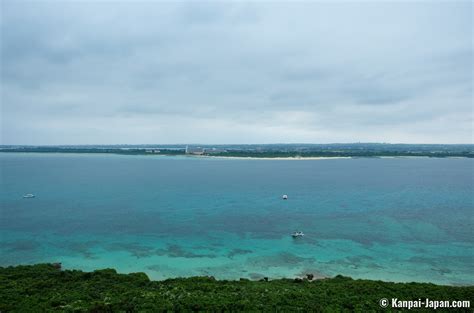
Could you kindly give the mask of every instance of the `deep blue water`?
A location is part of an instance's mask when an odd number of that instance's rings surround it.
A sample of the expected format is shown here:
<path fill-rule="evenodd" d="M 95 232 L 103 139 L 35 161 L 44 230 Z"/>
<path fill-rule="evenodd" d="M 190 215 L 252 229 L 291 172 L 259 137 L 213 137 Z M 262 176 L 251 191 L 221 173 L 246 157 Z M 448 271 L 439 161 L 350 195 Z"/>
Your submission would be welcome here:
<path fill-rule="evenodd" d="M 1 175 L 0 266 L 44 262 L 62 262 L 65 267 L 90 270 L 112 266 L 122 272 L 145 271 L 151 278 L 158 279 L 178 276 L 211 275 L 222 278 L 292 277 L 311 272 L 320 276 L 346 275 L 354 277 L 399 281 L 425 281 L 447 284 L 474 284 L 474 160 L 458 158 L 442 159 L 418 158 L 377 158 L 310 160 L 246 160 L 179 157 L 66 154 L 20 154 L 0 153 Z M 302 230 L 307 235 L 295 240 L 288 235 L 295 230 Z M 25 193 L 35 193 L 35 199 L 22 199 Z M 281 194 L 288 194 L 288 201 L 281 200 Z"/>

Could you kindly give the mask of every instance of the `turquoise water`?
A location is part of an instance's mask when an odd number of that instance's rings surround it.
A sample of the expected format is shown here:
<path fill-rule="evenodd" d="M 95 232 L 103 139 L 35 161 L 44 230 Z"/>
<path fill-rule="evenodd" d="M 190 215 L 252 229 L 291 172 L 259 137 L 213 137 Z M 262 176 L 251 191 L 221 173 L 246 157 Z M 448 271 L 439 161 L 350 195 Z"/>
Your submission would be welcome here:
<path fill-rule="evenodd" d="M 62 262 L 65 268 L 89 270 L 112 267 L 121 272 L 145 271 L 153 280 L 179 276 L 208 275 L 227 279 L 272 277 L 294 277 L 309 273 L 322 277 L 340 274 L 354 277 L 398 281 L 423 281 L 447 284 L 474 284 L 474 159 L 375 158 L 316 160 L 247 160 L 180 157 L 60 154 L 4 154 L 0 155 L 1 174 L 0 266 L 43 262 Z M 288 235 L 295 230 L 302 230 L 307 235 L 303 238 L 293 239 Z M 35 193 L 35 199 L 22 199 L 25 193 Z M 289 194 L 288 201 L 281 200 L 281 194 Z"/>

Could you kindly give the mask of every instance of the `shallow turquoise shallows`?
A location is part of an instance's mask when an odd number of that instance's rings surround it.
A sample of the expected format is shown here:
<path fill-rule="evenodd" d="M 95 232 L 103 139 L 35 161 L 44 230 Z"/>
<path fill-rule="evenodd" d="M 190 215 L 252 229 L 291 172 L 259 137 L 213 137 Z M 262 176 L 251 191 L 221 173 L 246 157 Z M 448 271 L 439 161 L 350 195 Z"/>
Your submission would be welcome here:
<path fill-rule="evenodd" d="M 294 277 L 309 273 L 324 277 L 340 274 L 354 277 L 395 281 L 415 281 L 448 284 L 474 284 L 474 160 L 458 158 L 441 159 L 419 158 L 374 158 L 307 160 L 260 160 L 183 157 L 99 155 L 77 154 L 20 154 L 0 153 L 1 179 L 0 266 L 46 262 L 61 262 L 65 268 L 89 270 L 111 267 L 121 272 L 146 272 L 153 280 L 179 276 L 212 275 L 220 279 Z M 305 237 L 293 238 L 289 235 L 296 230 L 304 231 Z M 27 193 L 35 194 L 36 198 L 22 198 Z M 282 194 L 288 194 L 288 200 L 282 200 Z"/>

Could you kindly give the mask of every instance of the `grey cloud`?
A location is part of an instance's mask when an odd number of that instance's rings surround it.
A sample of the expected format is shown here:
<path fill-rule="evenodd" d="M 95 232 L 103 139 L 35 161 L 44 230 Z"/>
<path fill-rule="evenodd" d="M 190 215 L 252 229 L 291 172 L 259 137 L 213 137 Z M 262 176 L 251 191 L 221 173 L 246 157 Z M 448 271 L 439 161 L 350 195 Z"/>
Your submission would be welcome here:
<path fill-rule="evenodd" d="M 267 2 L 241 3 L 197 2 L 193 3 L 149 2 L 28 2 L 2 1 L 1 26 L 2 142 L 8 144 L 195 142 L 211 143 L 240 142 L 330 142 L 335 141 L 472 142 L 473 113 L 472 108 L 472 6 L 471 2 L 395 3 Z"/>

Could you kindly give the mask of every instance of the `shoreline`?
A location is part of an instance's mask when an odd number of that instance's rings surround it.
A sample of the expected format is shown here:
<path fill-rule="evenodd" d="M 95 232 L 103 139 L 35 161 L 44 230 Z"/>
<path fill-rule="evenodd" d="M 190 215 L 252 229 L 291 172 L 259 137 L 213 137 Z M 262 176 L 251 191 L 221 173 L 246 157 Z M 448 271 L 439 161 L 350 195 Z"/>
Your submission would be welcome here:
<path fill-rule="evenodd" d="M 26 268 L 45 267 L 51 269 L 49 270 L 64 272 L 78 272 L 86 274 L 104 271 L 114 271 L 117 275 L 126 276 L 132 276 L 138 274 L 146 276 L 150 282 L 162 283 L 171 280 L 178 280 L 182 279 L 187 280 L 191 280 L 204 278 L 211 279 L 217 282 L 226 282 L 235 283 L 244 281 L 253 282 L 291 281 L 298 282 L 304 281 L 309 282 L 315 282 L 336 279 L 340 277 L 357 281 L 368 281 L 385 283 L 390 284 L 400 284 L 404 285 L 409 284 L 427 284 L 446 287 L 474 287 L 474 284 L 442 284 L 429 281 L 415 281 L 417 280 L 403 281 L 391 280 L 376 278 L 353 277 L 348 275 L 338 274 L 331 276 L 324 275 L 317 272 L 313 273 L 309 272 L 287 277 L 283 276 L 279 277 L 263 276 L 259 278 L 240 277 L 235 279 L 221 278 L 217 278 L 213 275 L 201 275 L 181 276 L 169 277 L 161 279 L 152 279 L 146 272 L 140 271 L 135 272 L 119 271 L 113 267 L 108 267 L 96 268 L 92 270 L 86 270 L 79 268 L 71 268 L 62 266 L 62 262 L 50 263 L 45 263 L 21 264 L 0 266 L 0 271 L 20 269 L 21 268 Z"/>
<path fill-rule="evenodd" d="M 317 160 L 338 159 L 351 159 L 355 158 L 351 156 L 345 157 L 347 156 L 322 157 L 253 157 L 225 156 L 217 156 L 208 155 L 204 156 L 189 156 L 192 157 L 202 158 L 219 159 L 225 159 L 246 160 Z"/>
<path fill-rule="evenodd" d="M 240 276 L 232 278 L 219 276 L 219 274 L 186 275 L 182 276 L 177 275 L 173 276 L 168 276 L 161 278 L 155 278 L 148 272 L 141 269 L 137 270 L 120 270 L 114 266 L 110 267 L 108 266 L 89 268 L 64 266 L 61 262 L 48 262 L 44 263 L 30 263 L 20 264 L 0 265 L 0 271 L 8 269 L 12 269 L 24 267 L 29 267 L 46 266 L 52 268 L 57 271 L 70 272 L 94 273 L 98 271 L 113 270 L 118 275 L 124 275 L 124 276 L 137 274 L 145 275 L 150 282 L 162 283 L 169 280 L 182 279 L 188 279 L 211 278 L 216 281 L 234 282 L 247 281 L 251 282 L 292 281 L 299 282 L 303 281 L 312 282 L 332 280 L 338 277 L 342 277 L 349 278 L 353 280 L 380 282 L 394 284 L 430 284 L 438 286 L 457 287 L 474 287 L 474 283 L 461 283 L 457 282 L 445 283 L 439 282 L 432 280 L 418 280 L 392 279 L 380 276 L 363 276 L 340 273 L 332 275 L 323 274 L 317 270 L 311 271 L 306 271 L 292 275 L 275 276 L 262 274 L 257 277 Z"/>
<path fill-rule="evenodd" d="M 55 152 L 5 151 L 0 150 L 0 154 L 17 154 L 26 155 L 30 154 L 35 155 L 85 155 L 89 156 L 96 155 L 104 156 L 109 155 L 119 156 L 150 157 L 156 157 L 163 158 L 167 157 L 174 158 L 208 159 L 215 159 L 244 160 L 285 160 L 300 161 L 309 160 L 354 159 L 416 159 L 472 159 L 472 157 L 462 156 L 441 156 L 443 157 L 435 156 L 397 156 L 399 155 L 391 156 L 319 156 L 297 157 L 296 156 L 290 157 L 264 157 L 242 156 L 224 156 L 202 155 L 191 155 L 181 154 L 177 155 L 163 154 L 130 154 L 122 153 L 100 152 Z"/>

